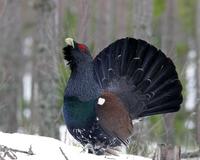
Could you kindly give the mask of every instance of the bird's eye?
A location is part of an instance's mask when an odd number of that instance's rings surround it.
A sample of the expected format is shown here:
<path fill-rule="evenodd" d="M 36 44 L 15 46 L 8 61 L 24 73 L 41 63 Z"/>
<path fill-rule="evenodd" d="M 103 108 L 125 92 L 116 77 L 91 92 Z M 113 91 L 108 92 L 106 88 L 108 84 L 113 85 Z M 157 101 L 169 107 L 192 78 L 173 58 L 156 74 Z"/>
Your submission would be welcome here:
<path fill-rule="evenodd" d="M 83 44 L 78 44 L 78 47 L 81 52 L 86 53 L 87 49 L 87 47 Z"/>

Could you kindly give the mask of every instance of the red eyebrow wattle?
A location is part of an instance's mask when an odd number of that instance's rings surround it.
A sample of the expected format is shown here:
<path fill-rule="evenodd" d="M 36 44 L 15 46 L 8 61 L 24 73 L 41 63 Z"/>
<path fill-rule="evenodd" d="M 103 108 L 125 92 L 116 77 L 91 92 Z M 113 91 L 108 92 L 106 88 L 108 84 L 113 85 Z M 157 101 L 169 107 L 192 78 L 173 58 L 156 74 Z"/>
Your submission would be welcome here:
<path fill-rule="evenodd" d="M 86 50 L 86 46 L 83 44 L 78 44 L 78 48 L 82 51 L 84 52 Z"/>

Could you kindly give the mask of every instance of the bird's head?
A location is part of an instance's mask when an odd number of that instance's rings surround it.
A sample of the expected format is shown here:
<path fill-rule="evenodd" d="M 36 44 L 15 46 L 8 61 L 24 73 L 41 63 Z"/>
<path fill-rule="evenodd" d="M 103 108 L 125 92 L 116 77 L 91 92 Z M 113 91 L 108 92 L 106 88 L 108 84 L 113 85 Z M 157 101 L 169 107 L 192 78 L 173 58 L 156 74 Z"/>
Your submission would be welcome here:
<path fill-rule="evenodd" d="M 88 47 L 86 45 L 79 43 L 78 43 L 71 38 L 67 38 L 65 39 L 66 45 L 67 46 L 63 48 L 64 58 L 64 59 L 68 61 L 68 65 L 69 64 L 71 69 L 72 69 L 80 64 L 84 64 L 92 61 L 92 56 L 90 54 Z"/>

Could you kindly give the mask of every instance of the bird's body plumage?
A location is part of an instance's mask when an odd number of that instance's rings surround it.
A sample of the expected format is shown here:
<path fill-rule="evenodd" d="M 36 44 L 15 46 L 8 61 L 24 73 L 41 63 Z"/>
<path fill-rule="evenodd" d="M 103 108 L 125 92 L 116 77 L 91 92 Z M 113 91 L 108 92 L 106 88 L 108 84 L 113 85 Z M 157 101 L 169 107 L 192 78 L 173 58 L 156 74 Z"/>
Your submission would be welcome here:
<path fill-rule="evenodd" d="M 100 52 L 94 60 L 92 58 L 87 48 L 83 45 L 76 43 L 74 49 L 68 46 L 64 48 L 64 53 L 65 59 L 69 62 L 72 72 L 65 90 L 64 103 L 64 119 L 71 134 L 80 142 L 84 145 L 91 144 L 96 152 L 109 147 L 113 147 L 121 144 L 119 143 L 128 144 L 128 138 L 132 135 L 133 131 L 132 120 L 141 117 L 178 111 L 183 98 L 181 94 L 182 87 L 175 69 L 175 67 L 171 60 L 165 56 L 162 52 L 144 41 L 131 38 L 124 38 L 113 43 Z M 98 103 L 99 98 L 104 99 L 103 103 Z"/>

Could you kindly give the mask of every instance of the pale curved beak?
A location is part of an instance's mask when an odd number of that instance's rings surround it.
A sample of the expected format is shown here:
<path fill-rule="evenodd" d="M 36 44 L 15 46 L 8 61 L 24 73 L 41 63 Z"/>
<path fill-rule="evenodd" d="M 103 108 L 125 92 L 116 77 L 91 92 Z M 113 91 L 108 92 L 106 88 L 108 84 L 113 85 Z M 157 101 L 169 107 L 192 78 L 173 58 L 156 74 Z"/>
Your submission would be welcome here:
<path fill-rule="evenodd" d="M 72 46 L 74 49 L 74 40 L 71 38 L 66 38 L 65 41 L 67 46 Z"/>

